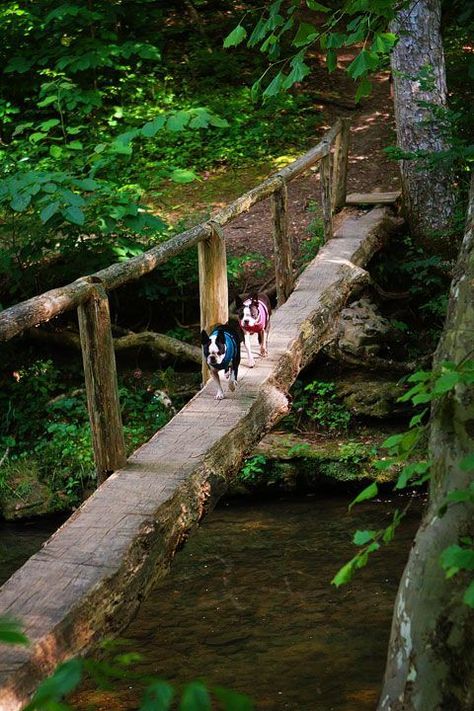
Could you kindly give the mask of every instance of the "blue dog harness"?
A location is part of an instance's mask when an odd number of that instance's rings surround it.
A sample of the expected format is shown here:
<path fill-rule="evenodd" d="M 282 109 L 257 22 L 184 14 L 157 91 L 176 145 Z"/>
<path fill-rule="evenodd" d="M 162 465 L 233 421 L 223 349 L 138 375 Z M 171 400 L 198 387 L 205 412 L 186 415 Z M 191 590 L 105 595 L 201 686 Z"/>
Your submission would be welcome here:
<path fill-rule="evenodd" d="M 218 365 L 213 365 L 212 368 L 216 370 L 228 370 L 231 365 L 233 359 L 238 351 L 238 344 L 236 338 L 230 333 L 224 330 L 225 344 L 226 350 L 224 360 Z M 217 336 L 218 332 L 218 329 L 211 333 L 211 336 Z"/>

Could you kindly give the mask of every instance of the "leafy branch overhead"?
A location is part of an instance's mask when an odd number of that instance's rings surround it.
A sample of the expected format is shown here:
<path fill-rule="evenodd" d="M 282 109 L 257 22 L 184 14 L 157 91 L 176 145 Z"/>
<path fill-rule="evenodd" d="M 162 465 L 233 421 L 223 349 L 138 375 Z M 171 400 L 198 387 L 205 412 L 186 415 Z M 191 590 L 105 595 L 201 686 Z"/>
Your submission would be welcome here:
<path fill-rule="evenodd" d="M 315 13 L 314 22 L 307 22 L 307 12 L 302 14 L 299 0 L 292 0 L 284 6 L 282 0 L 276 0 L 267 8 L 246 13 L 240 22 L 224 40 L 224 48 L 237 46 L 246 40 L 249 48 L 256 47 L 269 58 L 269 66 L 255 83 L 252 90 L 256 97 L 261 91 L 263 98 L 267 99 L 303 80 L 311 71 L 305 60 L 307 55 L 317 50 L 325 54 L 328 71 L 333 72 L 337 67 L 337 50 L 346 47 L 362 46 L 346 70 L 350 77 L 359 82 L 356 93 L 356 102 L 371 92 L 370 74 L 386 67 L 389 53 L 397 41 L 396 35 L 386 30 L 396 11 L 395 3 L 384 0 L 350 0 L 337 10 L 312 0 L 306 0 L 307 9 Z M 262 13 L 256 20 L 256 12 Z"/>

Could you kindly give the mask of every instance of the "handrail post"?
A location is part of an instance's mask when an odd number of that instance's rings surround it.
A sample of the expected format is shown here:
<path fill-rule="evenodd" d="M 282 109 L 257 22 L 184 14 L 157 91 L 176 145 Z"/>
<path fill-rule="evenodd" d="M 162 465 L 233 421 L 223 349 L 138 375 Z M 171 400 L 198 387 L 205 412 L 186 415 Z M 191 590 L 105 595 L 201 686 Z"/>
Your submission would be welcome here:
<path fill-rule="evenodd" d="M 88 409 L 90 422 L 97 479 L 99 486 L 114 471 L 122 467 L 126 461 L 124 438 L 118 391 L 117 375 L 108 298 L 102 283 L 95 283 L 90 298 L 78 306 L 78 319 L 84 369 Z"/>
<path fill-rule="evenodd" d="M 288 228 L 287 197 L 287 189 L 286 182 L 282 179 L 281 187 L 273 193 L 271 197 L 273 228 L 273 236 L 277 301 L 278 308 L 287 300 L 293 289 L 294 283 L 292 259 L 292 246 Z"/>
<path fill-rule="evenodd" d="M 348 160 L 350 144 L 350 118 L 343 118 L 341 121 L 342 127 L 335 140 L 335 147 L 333 161 L 333 211 L 341 209 L 345 204 L 347 189 Z"/>
<path fill-rule="evenodd" d="M 324 240 L 326 242 L 333 237 L 332 206 L 332 195 L 331 172 L 331 156 L 329 152 L 320 160 L 320 171 L 321 199 L 324 231 Z"/>
<path fill-rule="evenodd" d="M 207 330 L 212 326 L 218 323 L 226 323 L 229 317 L 228 306 L 228 289 L 226 251 L 225 242 L 221 225 L 210 220 L 211 233 L 208 239 L 198 243 L 199 284 L 200 308 L 200 321 L 201 329 Z M 202 382 L 205 383 L 209 377 L 209 372 L 206 364 L 203 359 L 202 370 Z"/>

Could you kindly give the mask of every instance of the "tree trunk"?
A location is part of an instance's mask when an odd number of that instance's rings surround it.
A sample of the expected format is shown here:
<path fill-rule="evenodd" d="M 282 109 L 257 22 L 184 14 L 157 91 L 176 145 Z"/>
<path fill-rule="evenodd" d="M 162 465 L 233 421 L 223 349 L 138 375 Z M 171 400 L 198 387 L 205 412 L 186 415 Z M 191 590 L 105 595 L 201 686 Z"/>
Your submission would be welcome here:
<path fill-rule="evenodd" d="M 392 31 L 400 37 L 391 55 L 393 78 L 395 115 L 399 148 L 405 152 L 422 151 L 434 152 L 446 150 L 449 146 L 447 138 L 443 134 L 436 112 L 446 106 L 446 79 L 444 53 L 440 32 L 441 0 L 411 0 L 406 8 L 399 11 L 391 27 Z M 445 232 L 450 230 L 454 206 L 454 190 L 452 178 L 448 171 L 440 166 L 432 167 L 415 160 L 401 160 L 400 165 L 404 203 L 411 234 L 426 246 L 433 242 L 433 231 Z"/>
<path fill-rule="evenodd" d="M 456 543 L 464 536 L 474 536 L 474 508 L 471 502 L 451 504 L 444 516 L 439 516 L 439 509 L 449 491 L 467 488 L 472 480 L 472 471 L 463 471 L 458 464 L 474 450 L 474 385 L 458 384 L 455 389 L 433 403 L 429 446 L 432 474 L 429 506 L 423 520 L 401 581 L 396 601 L 383 690 L 378 709 L 382 711 L 471 711 L 474 707 L 474 610 L 461 601 L 468 582 L 467 575 L 458 573 L 453 579 L 447 579 L 440 563 L 440 555 L 445 548 Z M 435 367 L 447 360 L 459 363 L 473 357 L 474 331 L 474 234 L 472 222 L 474 214 L 474 179 L 471 190 L 468 224 L 453 278 L 447 319 L 442 337 L 435 356 Z"/>

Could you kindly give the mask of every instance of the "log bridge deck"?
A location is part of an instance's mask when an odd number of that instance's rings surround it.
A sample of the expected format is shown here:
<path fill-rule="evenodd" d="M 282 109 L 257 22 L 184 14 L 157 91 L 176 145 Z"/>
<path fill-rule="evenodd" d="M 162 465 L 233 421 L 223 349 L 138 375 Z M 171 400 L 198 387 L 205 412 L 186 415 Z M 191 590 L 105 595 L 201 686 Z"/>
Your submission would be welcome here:
<path fill-rule="evenodd" d="M 380 206 L 356 217 L 349 217 L 300 276 L 292 293 L 272 316 L 268 358 L 258 358 L 255 369 L 248 369 L 244 352 L 236 392 L 231 394 L 224 383 L 225 400 L 215 401 L 215 385 L 211 380 L 168 424 L 130 457 L 126 464 L 112 474 L 43 546 L 0 588 L 0 613 L 22 621 L 31 643 L 30 647 L 0 646 L 0 710 L 16 711 L 22 708 L 42 679 L 62 660 L 92 648 L 104 635 L 117 633 L 131 620 L 145 594 L 168 569 L 173 555 L 193 529 L 225 491 L 227 482 L 274 422 L 288 411 L 288 390 L 300 371 L 329 339 L 335 319 L 351 295 L 369 281 L 364 267 L 396 224 L 390 207 Z"/>

